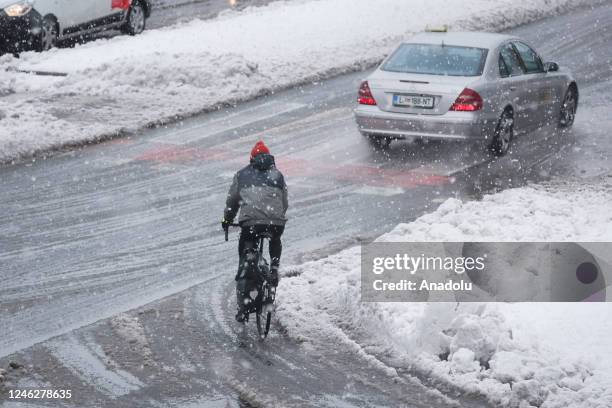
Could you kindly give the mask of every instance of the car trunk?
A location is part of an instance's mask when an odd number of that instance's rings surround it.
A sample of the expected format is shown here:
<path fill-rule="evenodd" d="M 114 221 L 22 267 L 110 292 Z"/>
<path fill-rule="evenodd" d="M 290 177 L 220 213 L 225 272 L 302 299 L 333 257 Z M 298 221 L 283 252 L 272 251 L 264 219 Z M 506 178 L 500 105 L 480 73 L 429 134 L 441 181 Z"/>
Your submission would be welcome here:
<path fill-rule="evenodd" d="M 368 83 L 379 108 L 384 111 L 389 112 L 428 115 L 444 115 L 450 108 L 462 91 L 478 78 L 474 77 L 466 77 L 446 76 L 380 72 L 380 76 L 375 74 L 369 78 Z M 398 103 L 406 103 L 406 100 L 394 99 L 396 95 L 411 97 L 425 97 L 419 101 L 429 102 L 428 97 L 433 97 L 433 107 L 402 106 Z"/>

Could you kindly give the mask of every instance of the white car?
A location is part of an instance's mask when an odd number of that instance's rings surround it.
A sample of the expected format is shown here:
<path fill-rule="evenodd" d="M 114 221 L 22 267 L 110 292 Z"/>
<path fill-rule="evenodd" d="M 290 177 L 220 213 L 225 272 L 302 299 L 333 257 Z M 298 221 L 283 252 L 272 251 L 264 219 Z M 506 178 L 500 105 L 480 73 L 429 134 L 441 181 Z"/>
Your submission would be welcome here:
<path fill-rule="evenodd" d="M 570 71 L 553 62 L 545 62 L 527 42 L 514 36 L 491 33 L 441 31 L 420 33 L 403 43 L 361 84 L 355 116 L 360 132 L 377 147 L 384 147 L 393 140 L 411 137 L 464 140 L 483 140 L 494 154 L 500 156 L 508 152 L 514 136 L 527 133 L 544 126 L 554 124 L 562 128 L 569 128 L 573 125 L 578 106 L 579 96 L 578 86 Z"/>
<path fill-rule="evenodd" d="M 0 0 L 0 52 L 17 52 L 23 50 L 31 49 L 42 51 L 52 48 L 58 41 L 90 34 L 109 29 L 119 29 L 128 34 L 133 35 L 141 33 L 145 29 L 146 21 L 151 11 L 151 5 L 149 0 Z"/>

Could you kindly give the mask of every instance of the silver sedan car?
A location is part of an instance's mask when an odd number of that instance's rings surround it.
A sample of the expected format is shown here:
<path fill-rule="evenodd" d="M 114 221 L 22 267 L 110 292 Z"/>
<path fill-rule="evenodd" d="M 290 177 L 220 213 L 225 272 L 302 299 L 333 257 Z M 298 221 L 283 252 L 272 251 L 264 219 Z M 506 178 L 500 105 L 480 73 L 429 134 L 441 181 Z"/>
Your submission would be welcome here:
<path fill-rule="evenodd" d="M 414 137 L 448 139 L 483 140 L 494 154 L 501 156 L 509 150 L 513 137 L 553 123 L 565 129 L 572 126 L 578 106 L 578 87 L 570 72 L 553 62 L 544 62 L 538 54 L 526 41 L 507 35 L 470 32 L 426 32 L 413 36 L 410 41 L 400 44 L 360 86 L 355 118 L 361 133 L 377 147 L 386 146 L 393 140 Z"/>

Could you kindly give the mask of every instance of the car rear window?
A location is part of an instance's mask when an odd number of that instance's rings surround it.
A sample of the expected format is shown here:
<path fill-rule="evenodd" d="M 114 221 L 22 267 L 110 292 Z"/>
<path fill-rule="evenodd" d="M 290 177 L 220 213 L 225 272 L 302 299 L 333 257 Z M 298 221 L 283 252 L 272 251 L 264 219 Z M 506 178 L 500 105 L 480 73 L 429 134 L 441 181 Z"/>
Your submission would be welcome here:
<path fill-rule="evenodd" d="M 478 76 L 482 75 L 488 51 L 489 50 L 479 48 L 430 44 L 402 44 L 392 55 L 387 61 L 381 69 L 385 71 L 407 73 L 435 75 L 462 76 Z"/>

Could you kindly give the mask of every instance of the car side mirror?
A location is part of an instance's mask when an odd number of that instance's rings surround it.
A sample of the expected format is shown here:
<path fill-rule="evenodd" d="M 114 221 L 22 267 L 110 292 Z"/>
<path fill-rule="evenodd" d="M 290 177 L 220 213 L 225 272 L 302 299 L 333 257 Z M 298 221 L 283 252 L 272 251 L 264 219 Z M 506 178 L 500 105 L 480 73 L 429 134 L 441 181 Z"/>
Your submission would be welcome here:
<path fill-rule="evenodd" d="M 559 66 L 557 63 L 553 62 L 548 62 L 544 64 L 544 71 L 547 72 L 555 72 L 559 71 Z"/>

